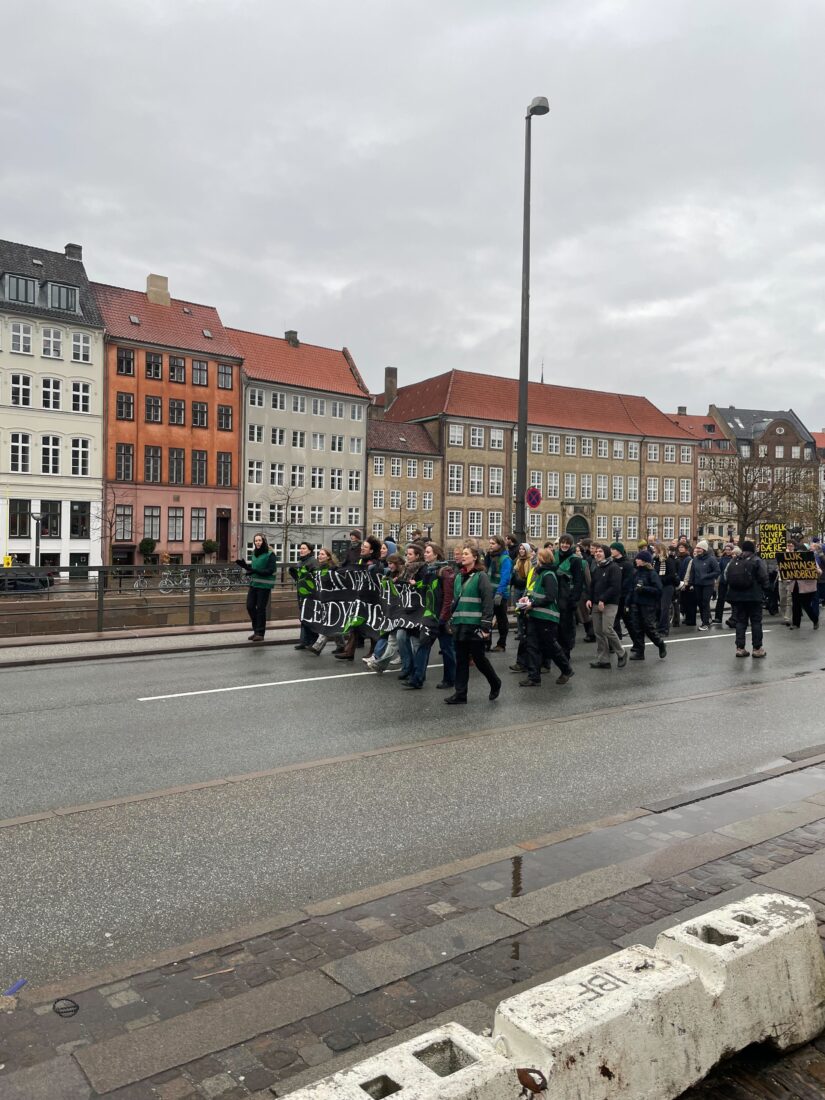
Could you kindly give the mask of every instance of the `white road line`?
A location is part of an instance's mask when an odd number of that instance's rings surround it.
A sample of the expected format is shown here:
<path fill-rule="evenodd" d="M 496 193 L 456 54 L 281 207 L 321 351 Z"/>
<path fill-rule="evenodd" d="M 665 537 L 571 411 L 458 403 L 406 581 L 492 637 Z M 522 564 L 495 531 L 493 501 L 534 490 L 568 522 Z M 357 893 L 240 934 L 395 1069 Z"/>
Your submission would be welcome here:
<path fill-rule="evenodd" d="M 715 640 L 725 638 L 735 638 L 735 632 L 729 633 L 709 633 L 698 637 L 672 638 L 665 635 L 664 640 L 668 646 L 679 643 Z M 771 632 L 770 628 L 764 628 L 763 635 Z M 648 640 L 645 645 L 654 645 Z M 622 648 L 629 648 L 627 645 Z"/>
<path fill-rule="evenodd" d="M 144 702 L 237 691 L 309 683 L 315 683 L 319 681 L 375 675 L 369 672 L 357 672 L 353 673 L 314 677 L 284 681 L 268 682 L 186 692 L 175 693 L 149 697 L 139 697 L 137 701 Z"/>

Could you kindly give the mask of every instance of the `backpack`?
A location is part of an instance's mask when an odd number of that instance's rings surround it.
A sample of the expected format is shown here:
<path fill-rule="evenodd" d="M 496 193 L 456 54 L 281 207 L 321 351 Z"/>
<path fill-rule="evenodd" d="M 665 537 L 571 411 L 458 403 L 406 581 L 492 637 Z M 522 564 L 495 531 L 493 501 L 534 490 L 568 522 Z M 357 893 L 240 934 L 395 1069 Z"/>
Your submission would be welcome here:
<path fill-rule="evenodd" d="M 740 556 L 733 559 L 728 566 L 725 575 L 725 581 L 728 588 L 737 591 L 746 591 L 752 587 L 756 579 L 755 570 L 750 566 L 754 558 L 744 559 Z"/>

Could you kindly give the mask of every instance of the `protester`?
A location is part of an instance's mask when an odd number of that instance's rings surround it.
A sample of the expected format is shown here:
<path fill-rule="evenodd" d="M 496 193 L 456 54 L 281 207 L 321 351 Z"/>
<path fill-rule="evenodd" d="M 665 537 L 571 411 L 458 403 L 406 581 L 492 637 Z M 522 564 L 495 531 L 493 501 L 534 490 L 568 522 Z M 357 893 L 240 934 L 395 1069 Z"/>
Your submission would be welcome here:
<path fill-rule="evenodd" d="M 350 568 L 365 570 L 371 576 L 379 576 L 381 572 L 380 559 L 380 541 L 373 536 L 367 536 L 360 545 L 360 556 L 356 564 Z M 344 630 L 345 643 L 342 649 L 334 654 L 334 659 L 354 661 L 356 645 L 363 640 L 364 635 L 360 628 L 362 620 L 348 623 Z M 351 536 L 357 532 L 351 532 Z M 348 548 L 348 557 L 350 552 Z"/>
<path fill-rule="evenodd" d="M 426 543 L 423 552 L 423 568 L 418 572 L 415 582 L 415 587 L 421 597 L 423 608 L 423 621 L 414 651 L 412 671 L 403 687 L 409 689 L 420 689 L 424 684 L 431 648 L 438 635 L 441 606 L 441 590 L 440 571 L 444 564 L 442 560 L 443 556 L 441 549 L 432 543 Z"/>
<path fill-rule="evenodd" d="M 306 542 L 300 542 L 298 549 L 298 565 L 291 565 L 288 570 L 289 574 L 296 583 L 296 587 L 300 614 L 300 609 L 304 599 L 311 595 L 315 590 L 314 574 L 318 564 L 311 545 Z M 299 643 L 293 647 L 297 650 L 303 650 L 313 646 L 319 635 L 305 623 L 301 621 Z"/>
<path fill-rule="evenodd" d="M 676 567 L 675 544 L 672 552 L 660 541 L 656 541 L 653 545 L 653 563 L 662 585 L 662 593 L 660 602 L 658 626 L 660 634 L 664 637 L 669 636 L 674 593 L 678 582 L 678 576 Z"/>
<path fill-rule="evenodd" d="M 676 565 L 679 582 L 676 590 L 678 594 L 679 605 L 684 626 L 696 627 L 696 602 L 692 579 L 693 567 L 693 551 L 689 544 L 680 540 L 677 549 Z"/>
<path fill-rule="evenodd" d="M 401 661 L 401 667 L 398 677 L 399 681 L 406 682 L 412 676 L 414 669 L 414 659 L 418 646 L 418 631 L 410 629 L 399 628 L 396 635 L 396 640 Z M 424 549 L 421 544 L 413 542 L 406 547 L 404 573 L 400 583 L 415 588 L 418 574 L 423 568 L 424 562 Z"/>
<path fill-rule="evenodd" d="M 487 680 L 490 687 L 489 700 L 498 699 L 502 684 L 485 653 L 485 644 L 491 633 L 492 627 L 494 590 L 488 577 L 478 548 L 467 546 L 462 553 L 462 569 L 455 581 L 455 595 L 451 618 L 456 650 L 456 677 L 454 694 L 444 701 L 448 704 L 466 704 L 469 679 L 470 660 Z"/>
<path fill-rule="evenodd" d="M 316 553 L 317 567 L 315 578 L 326 576 L 334 569 L 338 567 L 337 561 L 331 550 L 327 548 L 320 548 Z M 316 656 L 320 656 L 329 640 L 329 637 L 322 634 L 318 634 L 313 644 L 309 646 L 309 652 Z"/>
<path fill-rule="evenodd" d="M 593 623 L 597 647 L 595 661 L 590 663 L 592 668 L 611 668 L 611 653 L 617 654 L 617 668 L 624 668 L 628 658 L 613 627 L 622 595 L 623 576 L 621 566 L 612 557 L 608 548 L 600 544 L 596 544 L 592 547 L 594 563 L 591 573 L 591 583 L 588 601 Z"/>
<path fill-rule="evenodd" d="M 618 541 L 614 541 L 609 548 L 612 558 L 620 568 L 622 576 L 622 586 L 621 595 L 614 622 L 614 630 L 620 640 L 623 636 L 621 628 L 622 623 L 630 633 L 627 611 L 633 583 L 634 571 L 633 563 L 628 560 L 624 545 Z"/>
<path fill-rule="evenodd" d="M 454 689 L 456 669 L 456 663 L 454 639 L 449 622 L 454 595 L 454 584 L 457 570 L 452 562 L 444 561 L 439 571 L 440 586 L 439 591 L 440 605 L 438 615 L 438 639 L 443 667 L 442 679 L 435 687 L 440 690 Z M 434 545 L 433 549 L 439 559 L 442 555 L 440 548 Z"/>
<path fill-rule="evenodd" d="M 707 631 L 710 626 L 710 603 L 720 572 L 719 562 L 715 555 L 709 550 L 709 545 L 706 540 L 699 540 L 694 550 L 691 579 L 694 592 L 695 605 L 694 618 L 688 625 L 695 625 L 695 616 L 698 611 L 701 620 L 698 626 L 699 631 Z"/>
<path fill-rule="evenodd" d="M 574 538 L 569 534 L 564 532 L 559 539 L 554 565 L 558 586 L 558 600 L 559 614 L 558 641 L 568 660 L 575 645 L 576 629 L 576 611 L 584 586 L 584 572 L 581 558 L 576 555 L 574 548 Z"/>
<path fill-rule="evenodd" d="M 246 604 L 253 631 L 248 640 L 254 643 L 260 643 L 264 641 L 272 588 L 274 587 L 277 564 L 277 556 L 270 550 L 265 536 L 261 532 L 254 535 L 252 555 L 249 563 L 237 558 L 234 564 L 250 575 L 250 580 Z"/>
<path fill-rule="evenodd" d="M 489 548 L 485 561 L 488 577 L 494 589 L 494 612 L 496 625 L 498 632 L 498 640 L 495 650 L 503 653 L 506 649 L 506 642 L 509 629 L 508 610 L 512 560 L 507 552 L 504 539 L 499 535 L 489 538 Z M 486 648 L 491 649 L 489 643 Z"/>
<path fill-rule="evenodd" d="M 802 609 L 813 624 L 813 630 L 819 630 L 819 601 L 817 593 L 818 578 L 821 574 L 821 570 L 815 559 L 817 571 L 817 579 L 803 580 L 798 580 L 791 582 L 792 625 L 794 629 L 801 629 Z M 802 551 L 806 548 L 799 540 L 793 540 L 794 551 Z"/>
<path fill-rule="evenodd" d="M 528 677 L 520 682 L 521 687 L 540 687 L 542 667 L 552 660 L 561 671 L 556 684 L 566 684 L 573 675 L 572 666 L 557 640 L 557 628 L 559 620 L 559 612 L 557 603 L 558 583 L 553 567 L 554 559 L 552 550 L 545 548 L 538 551 L 536 564 L 530 572 L 525 592 L 518 603 L 527 619 L 526 654 Z"/>
<path fill-rule="evenodd" d="M 645 635 L 658 649 L 660 658 L 665 658 L 667 654 L 666 645 L 657 628 L 658 613 L 662 586 L 658 573 L 653 569 L 653 557 L 648 550 L 641 550 L 636 553 L 634 576 L 630 599 L 628 623 L 633 644 L 630 657 L 631 662 L 645 660 Z"/>
<path fill-rule="evenodd" d="M 736 657 L 743 658 L 752 655 L 755 659 L 767 656 L 763 646 L 763 602 L 769 589 L 768 572 L 764 561 L 756 555 L 754 542 L 743 539 L 741 546 L 742 552 L 733 559 L 727 567 L 726 578 L 729 600 L 734 610 L 736 619 Z M 753 650 L 752 654 L 745 648 L 748 624 L 751 630 Z"/>
<path fill-rule="evenodd" d="M 722 626 L 724 615 L 724 609 L 727 598 L 727 586 L 726 575 L 728 567 L 733 559 L 736 546 L 730 542 L 724 545 L 719 563 L 720 572 L 718 582 L 717 596 L 714 614 L 714 623 L 718 626 Z"/>
<path fill-rule="evenodd" d="M 591 584 L 591 575 L 594 564 L 594 560 L 591 551 L 591 539 L 581 539 L 576 548 L 576 552 L 582 563 L 583 577 L 582 592 L 577 606 L 576 615 L 577 621 L 581 623 L 584 629 L 585 635 L 584 642 L 589 643 L 596 643 L 596 637 L 588 604 L 589 595 Z"/>

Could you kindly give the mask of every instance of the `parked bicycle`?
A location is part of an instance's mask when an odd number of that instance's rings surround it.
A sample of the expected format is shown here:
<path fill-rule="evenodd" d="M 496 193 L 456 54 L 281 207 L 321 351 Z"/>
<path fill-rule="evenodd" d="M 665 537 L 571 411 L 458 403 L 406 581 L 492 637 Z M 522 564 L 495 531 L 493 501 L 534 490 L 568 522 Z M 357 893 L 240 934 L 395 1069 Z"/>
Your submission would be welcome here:
<path fill-rule="evenodd" d="M 158 586 L 159 591 L 164 594 L 168 594 L 176 590 L 188 590 L 189 586 L 189 571 L 180 567 L 175 568 L 167 568 L 163 569 Z"/>
<path fill-rule="evenodd" d="M 240 570 L 223 567 L 205 569 L 196 577 L 195 586 L 199 591 L 212 591 L 227 592 L 240 581 Z"/>

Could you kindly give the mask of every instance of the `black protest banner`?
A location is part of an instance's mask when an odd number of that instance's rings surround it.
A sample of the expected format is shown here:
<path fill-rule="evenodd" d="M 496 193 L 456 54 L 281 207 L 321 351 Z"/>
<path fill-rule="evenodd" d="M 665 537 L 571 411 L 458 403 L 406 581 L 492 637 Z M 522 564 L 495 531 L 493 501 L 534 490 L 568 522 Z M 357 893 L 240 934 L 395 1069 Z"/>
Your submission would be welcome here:
<path fill-rule="evenodd" d="M 809 580 L 818 580 L 817 565 L 814 553 L 810 551 L 798 551 L 796 552 L 778 552 L 776 556 L 781 578 L 786 581 Z"/>
<path fill-rule="evenodd" d="M 324 635 L 339 635 L 357 626 L 367 635 L 373 637 L 398 629 L 417 630 L 422 626 L 424 611 L 421 593 L 408 585 L 396 586 L 386 578 L 377 577 L 363 570 L 332 570 L 324 575 L 316 575 L 316 591 L 301 602 L 300 618 L 311 630 Z"/>
<path fill-rule="evenodd" d="M 762 523 L 759 527 L 759 555 L 764 559 L 776 558 L 778 552 L 784 552 L 787 544 L 787 525 L 778 523 Z"/>

